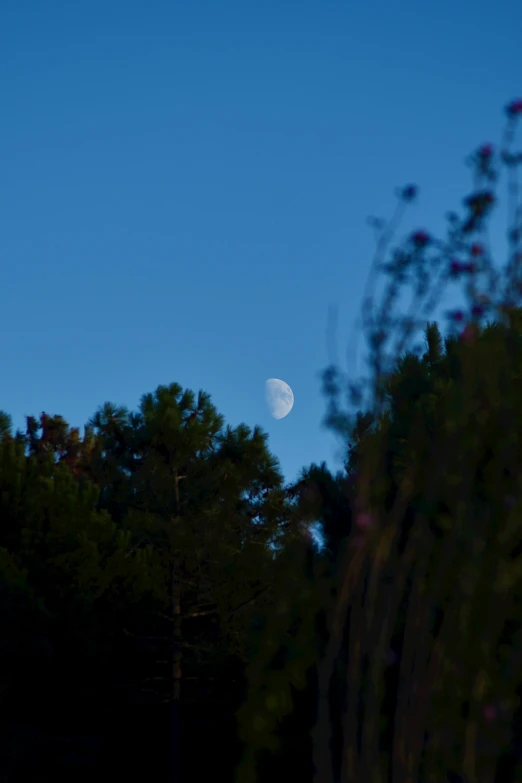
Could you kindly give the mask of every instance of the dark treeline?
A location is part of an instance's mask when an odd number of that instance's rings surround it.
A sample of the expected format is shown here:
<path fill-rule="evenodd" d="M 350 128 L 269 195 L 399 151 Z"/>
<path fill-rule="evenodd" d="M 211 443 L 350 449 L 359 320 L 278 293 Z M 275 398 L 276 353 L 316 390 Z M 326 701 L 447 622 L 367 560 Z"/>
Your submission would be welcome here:
<path fill-rule="evenodd" d="M 196 396 L 174 384 L 144 396 L 137 414 L 107 403 L 93 417 L 82 436 L 59 416 L 27 417 L 25 432 L 12 433 L 9 417 L 2 413 L 0 436 L 0 527 L 2 707 L 1 776 L 10 781 L 92 779 L 94 774 L 143 775 L 149 780 L 195 779 L 218 773 L 231 781 L 243 749 L 238 735 L 236 713 L 246 696 L 246 667 L 255 652 L 256 636 L 283 595 L 293 612 L 300 584 L 293 585 L 281 561 L 292 547 L 311 551 L 311 539 L 306 538 L 297 493 L 286 490 L 278 465 L 260 429 L 228 428 L 204 392 Z"/>
<path fill-rule="evenodd" d="M 456 615 L 443 647 L 444 670 L 429 696 L 435 712 L 423 738 L 422 780 L 517 781 L 522 778 L 520 687 L 522 616 L 520 589 L 522 542 L 522 496 L 515 467 L 522 459 L 522 339 L 516 313 L 508 324 L 488 324 L 472 345 L 448 338 L 444 347 L 436 325 L 428 325 L 424 356 L 404 355 L 387 383 L 387 407 L 378 420 L 361 411 L 346 451 L 346 467 L 334 477 L 324 464 L 307 466 L 296 483 L 287 487 L 262 430 L 227 426 L 205 393 L 194 394 L 172 383 L 144 396 L 136 413 L 107 403 L 95 413 L 82 435 L 59 416 L 27 417 L 26 430 L 13 433 L 7 413 L 0 417 L 0 680 L 1 692 L 0 781 L 20 782 L 142 778 L 152 782 L 221 779 L 241 783 L 295 780 L 312 783 L 321 752 L 331 752 L 332 780 L 348 781 L 349 719 L 370 720 L 350 674 L 356 640 L 369 641 L 360 672 L 362 693 L 376 656 L 382 657 L 384 677 L 377 724 L 356 741 L 359 758 L 388 759 L 395 772 L 379 779 L 402 783 L 400 737 L 412 737 L 409 722 L 418 702 L 404 706 L 399 685 L 400 663 L 427 622 L 434 645 L 444 620 Z M 502 590 L 485 557 L 467 605 L 456 585 L 471 558 L 448 560 L 445 587 L 430 603 L 420 570 L 410 569 L 393 618 L 387 604 L 369 604 L 370 584 L 378 566 L 383 601 L 393 594 L 392 554 L 365 561 L 351 587 L 351 607 L 327 678 L 333 611 L 338 603 L 347 567 L 357 559 L 356 493 L 365 457 L 375 454 L 369 498 L 389 515 L 381 530 L 383 542 L 391 525 L 397 533 L 397 558 L 417 535 L 419 550 L 442 552 L 460 512 L 452 488 L 465 458 L 477 530 L 461 534 L 464 554 L 478 535 L 480 513 L 491 509 L 484 535 L 489 551 L 501 545 L 509 564 Z M 474 416 L 463 422 L 453 413 L 464 399 L 464 365 L 473 384 Z M 391 514 L 413 460 L 418 469 L 399 519 Z M 330 735 L 321 723 L 320 692 L 324 677 L 328 683 Z M 471 743 L 478 759 L 485 752 L 489 767 L 477 761 L 476 778 L 462 776 L 470 766 Z M 388 641 L 371 636 L 370 614 L 380 630 L 392 616 Z M 310 533 L 310 524 L 320 522 L 325 545 L 319 550 Z M 447 482 L 430 495 L 425 488 L 434 471 Z M 429 763 L 435 749 L 442 767 L 434 778 Z M 456 427 L 463 450 L 447 448 Z M 509 469 L 499 469 L 493 457 L 500 453 Z M 496 505 L 500 495 L 509 504 L 501 515 Z M 413 596 L 421 608 L 412 615 Z"/>

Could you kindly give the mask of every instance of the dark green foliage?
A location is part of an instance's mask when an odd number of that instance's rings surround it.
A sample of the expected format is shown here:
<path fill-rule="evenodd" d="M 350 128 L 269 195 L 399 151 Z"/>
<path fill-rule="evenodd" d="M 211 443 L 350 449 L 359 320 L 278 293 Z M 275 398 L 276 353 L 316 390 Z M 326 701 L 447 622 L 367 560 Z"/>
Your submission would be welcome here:
<path fill-rule="evenodd" d="M 350 532 L 352 523 L 353 478 L 340 472 L 335 476 L 327 469 L 325 462 L 318 466 L 314 464 L 302 471 L 299 480 L 289 490 L 291 495 L 298 498 L 299 515 L 302 519 L 312 523 L 319 523 L 321 533 L 324 543 L 324 554 L 332 563 L 336 560 Z"/>
<path fill-rule="evenodd" d="M 516 717 L 519 702 L 514 690 L 521 677 L 519 651 L 522 620 L 516 586 L 522 577 L 519 544 L 522 533 L 519 520 L 518 466 L 522 458 L 517 433 L 522 430 L 520 392 L 521 343 L 513 312 L 510 325 L 487 325 L 472 345 L 447 340 L 445 354 L 441 354 L 437 328 L 427 326 L 428 350 L 421 361 L 412 355 L 402 358 L 388 384 L 388 405 L 374 432 L 364 431 L 352 449 L 351 460 L 359 469 L 365 455 L 372 476 L 382 476 L 384 481 L 373 481 L 365 498 L 370 507 L 384 509 L 382 524 L 391 524 L 392 512 L 406 492 L 407 502 L 397 520 L 397 552 L 402 559 L 419 535 L 416 577 L 410 571 L 391 639 L 391 647 L 398 661 L 410 654 L 403 648 L 407 637 L 419 644 L 423 634 L 445 646 L 441 678 L 432 697 L 432 727 L 426 735 L 425 772 L 437 760 L 439 775 L 448 761 L 457 770 L 463 763 L 457 744 L 464 741 L 464 724 L 479 722 L 476 752 L 488 781 L 494 773 L 496 756 L 507 753 L 509 741 L 508 725 L 499 717 L 489 729 L 480 724 L 480 710 L 488 708 Z M 382 714 L 388 727 L 381 736 L 382 750 L 391 759 L 394 737 L 406 730 L 407 723 L 398 722 L 398 679 L 391 669 L 386 675 Z M 415 621 L 415 593 L 433 601 Z M 492 654 L 502 648 L 511 668 L 493 663 Z M 509 624 L 520 633 L 507 646 L 501 639 Z M 460 672 L 459 687 L 455 687 L 455 672 Z M 453 733 L 453 747 L 447 743 L 448 733 Z M 487 707 L 488 699 L 495 701 L 496 708 Z M 464 766 L 472 764 L 469 754 Z M 410 747 L 414 740 L 410 730 Z"/>
<path fill-rule="evenodd" d="M 205 394 L 194 395 L 173 384 L 143 397 L 137 413 L 107 403 L 93 417 L 82 438 L 58 416 L 28 417 L 26 432 L 12 436 L 8 417 L 2 417 L 0 448 L 0 549 L 4 739 L 15 724 L 47 732 L 51 738 L 97 736 L 100 749 L 88 762 L 116 776 L 137 772 L 160 781 L 173 770 L 167 748 L 205 746 L 206 754 L 187 751 L 180 764 L 185 778 L 213 776 L 218 756 L 220 775 L 246 783 L 294 775 L 311 782 L 317 757 L 319 700 L 326 686 L 332 771 L 337 779 L 346 779 L 346 741 L 360 754 L 360 775 L 371 758 L 396 759 L 398 738 L 414 729 L 404 705 L 402 662 L 409 656 L 420 666 L 419 684 L 430 677 L 414 645 L 445 644 L 440 686 L 430 688 L 432 709 L 422 719 L 420 776 L 439 758 L 456 771 L 462 768 L 458 747 L 467 720 L 477 720 L 488 697 L 513 718 L 491 738 L 482 723 L 477 740 L 500 756 L 505 775 L 517 768 L 515 735 L 521 714 L 515 692 L 521 676 L 514 652 L 522 645 L 522 618 L 516 587 L 522 579 L 518 439 L 522 350 L 520 334 L 513 326 L 492 324 L 471 347 L 447 340 L 444 351 L 436 325 L 427 326 L 425 356 L 403 355 L 386 384 L 386 408 L 380 417 L 360 412 L 353 427 L 345 471 L 332 476 L 324 464 L 308 466 L 294 485 L 286 488 L 260 429 L 226 427 Z M 379 533 L 359 556 L 356 517 L 365 485 L 364 502 L 381 511 Z M 24 775 L 22 761 L 0 748 L 3 767 Z M 307 532 L 313 522 L 321 525 L 325 546 L 320 552 Z M 172 703 L 183 720 L 183 733 L 173 747 Z M 462 484 L 470 497 L 466 514 L 459 493 Z M 452 724 L 455 740 L 449 742 L 442 727 Z M 486 630 L 482 624 L 485 611 L 493 619 Z M 393 518 L 397 502 L 404 503 L 400 516 Z M 52 701 L 54 722 L 45 716 Z M 373 481 L 363 483 L 369 465 Z"/>
<path fill-rule="evenodd" d="M 26 778 L 20 755 L 13 760 L 7 750 L 14 724 L 51 736 L 37 742 L 67 756 L 57 738 L 95 736 L 100 747 L 88 763 L 116 776 L 137 773 L 160 781 L 173 769 L 167 748 L 205 746 L 207 753 L 186 752 L 180 764 L 185 779 L 209 777 L 218 772 L 241 783 L 294 775 L 312 781 L 319 737 L 327 738 L 334 778 L 346 780 L 346 742 L 360 755 L 359 774 L 376 754 L 397 764 L 399 737 L 416 736 L 421 748 L 420 777 L 438 760 L 458 773 L 466 721 L 479 721 L 477 741 L 491 756 L 485 767 L 494 775 L 494 753 L 508 781 L 519 764 L 516 733 L 521 720 L 516 693 L 521 674 L 515 653 L 522 644 L 522 618 L 517 591 L 522 576 L 519 477 L 522 345 L 519 331 L 511 325 L 488 324 L 472 346 L 448 339 L 444 348 L 435 324 L 426 331 L 427 350 L 422 358 L 404 354 L 386 383 L 386 407 L 381 416 L 360 412 L 352 430 L 345 471 L 333 476 L 324 465 L 310 465 L 292 487 L 286 487 L 261 430 L 227 427 L 205 394 L 194 395 L 173 384 L 143 397 L 137 413 L 107 403 L 94 416 L 82 437 L 58 416 L 28 417 L 26 432 L 12 435 L 9 418 L 2 415 L 0 445 L 0 531 L 2 698 L 4 721 L 3 768 Z M 430 678 L 421 656 L 438 639 L 444 650 L 439 685 L 432 685 L 420 740 L 405 706 L 403 660 L 418 661 L 420 685 Z M 359 551 L 360 530 L 355 522 L 362 498 L 373 509 L 381 509 L 377 534 Z M 489 698 L 511 718 L 493 735 L 479 715 Z M 318 703 L 326 687 L 329 731 L 318 732 Z M 314 522 L 320 524 L 326 546 L 319 550 L 307 531 Z M 172 703 L 183 720 L 183 732 L 173 746 Z M 460 487 L 468 492 L 467 512 L 461 504 Z M 47 717 L 49 702 L 55 706 L 53 722 Z M 451 724 L 455 740 L 449 740 L 445 727 Z M 363 483 L 368 468 L 373 481 Z"/>
<path fill-rule="evenodd" d="M 59 416 L 28 417 L 26 431 L 12 438 L 9 417 L 2 415 L 0 443 L 0 557 L 2 616 L 2 707 L 5 747 L 15 747 L 8 738 L 13 724 L 21 724 L 24 737 L 35 728 L 59 737 L 87 731 L 96 734 L 102 746 L 97 762 L 120 778 L 139 770 L 149 777 L 152 751 L 158 780 L 167 775 L 172 711 L 168 704 L 177 699 L 184 715 L 184 742 L 202 732 L 208 753 L 223 759 L 222 770 L 230 780 L 241 751 L 235 713 L 246 693 L 245 666 L 252 649 L 252 629 L 274 601 L 281 575 L 276 552 L 299 531 L 275 458 L 268 452 L 265 434 L 259 429 L 225 427 L 206 394 L 194 395 L 175 384 L 144 396 L 137 414 L 106 403 L 91 420 L 83 439 Z M 181 765 L 208 776 L 217 769 L 206 754 L 190 754 Z M 5 750 L 1 769 L 31 779 L 21 756 Z M 181 673 L 176 692 L 176 665 Z"/>

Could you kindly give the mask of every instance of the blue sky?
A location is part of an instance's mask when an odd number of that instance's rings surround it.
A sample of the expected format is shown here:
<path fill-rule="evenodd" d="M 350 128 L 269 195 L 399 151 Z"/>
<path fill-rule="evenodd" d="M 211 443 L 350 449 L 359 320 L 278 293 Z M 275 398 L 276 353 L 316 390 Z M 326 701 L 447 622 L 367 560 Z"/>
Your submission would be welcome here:
<path fill-rule="evenodd" d="M 345 348 L 358 312 L 376 241 L 366 217 L 392 215 L 395 188 L 412 182 L 420 187 L 419 202 L 408 211 L 398 238 L 416 227 L 443 233 L 445 211 L 459 208 L 472 183 L 463 159 L 479 144 L 501 140 L 504 104 L 522 94 L 522 4 L 519 0 L 440 2 L 428 5 L 411 0 L 238 2 L 209 0 L 164 1 L 4 0 L 0 27 L 1 309 L 2 351 L 0 405 L 22 427 L 25 415 L 60 414 L 79 427 L 107 400 L 137 408 L 141 394 L 171 382 L 206 391 L 230 424 L 262 425 L 289 481 L 303 465 L 324 460 L 336 469 L 337 440 L 320 425 L 326 409 L 318 373 L 328 364 L 327 327 L 328 307 L 338 307 L 338 360 L 355 378 L 364 372 L 364 338 L 359 338 L 359 359 L 345 363 Z M 264 382 L 269 376 L 283 379 L 294 389 L 295 407 L 285 419 L 273 420 L 265 407 Z M 500 208 L 491 243 L 503 265 L 505 225 Z"/>

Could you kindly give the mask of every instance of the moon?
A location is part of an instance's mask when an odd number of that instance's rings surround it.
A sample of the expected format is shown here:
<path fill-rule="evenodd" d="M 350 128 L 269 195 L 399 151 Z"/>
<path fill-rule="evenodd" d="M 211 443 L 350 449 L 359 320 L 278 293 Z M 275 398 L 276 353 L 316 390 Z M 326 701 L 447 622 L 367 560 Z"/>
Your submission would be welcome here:
<path fill-rule="evenodd" d="M 292 409 L 294 402 L 294 396 L 292 390 L 289 385 L 280 379 L 272 378 L 265 381 L 265 397 L 271 416 L 276 419 L 280 419 L 286 416 Z"/>

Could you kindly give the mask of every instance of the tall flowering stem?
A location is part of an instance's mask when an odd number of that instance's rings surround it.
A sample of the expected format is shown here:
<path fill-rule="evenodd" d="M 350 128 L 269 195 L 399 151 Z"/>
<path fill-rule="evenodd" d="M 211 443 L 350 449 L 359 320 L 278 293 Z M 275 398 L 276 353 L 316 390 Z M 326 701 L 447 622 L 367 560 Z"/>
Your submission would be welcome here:
<path fill-rule="evenodd" d="M 450 773 L 463 776 L 467 783 L 491 783 L 500 755 L 509 743 L 512 717 L 519 704 L 514 691 L 522 682 L 522 615 L 517 595 L 522 581 L 522 557 L 517 547 L 522 537 L 522 437 L 522 375 L 522 310 L 516 308 L 522 289 L 522 214 L 517 201 L 516 168 L 522 161 L 522 154 L 511 151 L 517 120 L 522 117 L 522 99 L 506 107 L 507 125 L 499 157 L 491 144 L 482 145 L 470 160 L 475 170 L 475 192 L 465 200 L 466 213 L 462 219 L 450 212 L 448 236 L 441 242 L 422 229 L 413 232 L 387 263 L 381 261 L 406 203 L 416 195 L 414 185 L 401 191 L 401 205 L 389 226 L 382 231 L 370 277 L 380 270 L 391 278 L 379 313 L 373 318 L 373 295 L 370 284 L 363 302 L 363 324 L 371 345 L 370 419 L 375 425 L 354 444 L 359 486 L 358 517 L 349 538 L 339 578 L 340 586 L 330 617 L 330 643 L 318 670 L 322 693 L 315 735 L 316 783 L 332 782 L 332 763 L 328 756 L 328 688 L 340 648 L 347 644 L 346 705 L 341 783 L 418 783 L 438 783 Z M 497 201 L 492 188 L 497 179 L 497 159 L 509 169 L 510 225 L 503 291 L 490 257 L 483 227 Z M 404 352 L 416 328 L 425 325 L 446 284 L 456 280 L 466 282 L 467 309 L 451 313 L 445 356 L 437 346 L 436 328 L 427 327 L 428 350 L 422 360 Z M 329 400 L 329 423 L 344 437 L 355 430 L 354 418 L 340 408 L 340 373 Z M 402 321 L 390 317 L 401 283 L 414 283 L 411 307 Z M 395 706 L 387 741 L 383 717 L 383 699 L 392 692 Z M 391 332 L 395 325 L 403 328 L 393 352 L 383 352 Z M 361 385 L 346 383 L 352 405 L 362 400 Z M 409 384 L 413 390 L 409 408 L 398 408 Z M 487 315 L 495 317 L 497 325 L 481 326 Z M 395 685 L 390 685 L 390 669 L 395 669 Z"/>

